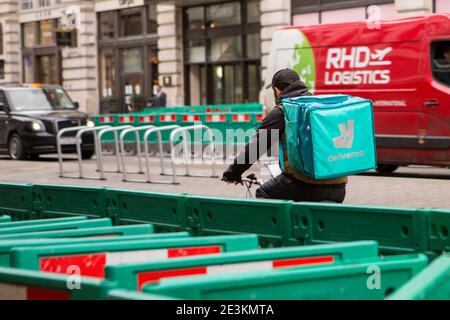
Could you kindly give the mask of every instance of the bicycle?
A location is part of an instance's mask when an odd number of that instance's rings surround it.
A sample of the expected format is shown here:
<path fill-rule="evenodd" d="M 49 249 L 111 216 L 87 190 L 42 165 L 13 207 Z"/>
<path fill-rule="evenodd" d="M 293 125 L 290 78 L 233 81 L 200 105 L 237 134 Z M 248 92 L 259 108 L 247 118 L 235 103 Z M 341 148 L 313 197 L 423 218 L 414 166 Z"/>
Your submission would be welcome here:
<path fill-rule="evenodd" d="M 240 181 L 236 181 L 236 184 L 239 183 L 243 184 L 246 188 L 247 189 L 246 194 L 246 198 L 251 198 L 249 199 L 255 198 L 253 194 L 252 195 L 251 187 L 252 189 L 253 185 L 262 186 L 265 182 L 264 180 L 260 179 L 257 178 L 255 174 L 250 174 L 245 178 L 241 178 L 241 180 Z M 225 181 L 223 178 L 222 181 Z"/>

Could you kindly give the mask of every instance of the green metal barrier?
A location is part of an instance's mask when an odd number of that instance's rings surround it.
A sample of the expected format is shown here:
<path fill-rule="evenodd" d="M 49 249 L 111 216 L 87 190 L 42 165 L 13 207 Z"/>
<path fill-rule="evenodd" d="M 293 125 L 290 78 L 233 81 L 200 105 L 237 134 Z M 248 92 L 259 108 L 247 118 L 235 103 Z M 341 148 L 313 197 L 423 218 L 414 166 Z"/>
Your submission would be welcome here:
<path fill-rule="evenodd" d="M 124 290 L 116 289 L 117 290 L 112 290 L 108 292 L 107 300 L 111 300 L 175 300 L 175 299 L 167 297 L 156 295 L 147 294 Z"/>
<path fill-rule="evenodd" d="M 269 271 L 221 275 L 177 279 L 177 278 L 163 280 L 157 285 L 145 285 L 142 292 L 184 299 L 205 300 L 276 300 L 280 299 L 293 300 L 322 299 L 371 299 L 376 300 L 383 299 L 405 283 L 413 276 L 422 270 L 427 264 L 427 257 L 421 254 L 414 254 L 405 256 L 396 256 L 337 266 L 306 269 L 286 270 L 282 272 Z"/>
<path fill-rule="evenodd" d="M 76 280 L 72 280 L 70 276 L 55 274 L 44 273 L 35 271 L 6 268 L 0 267 L 0 300 L 95 300 L 101 300 L 106 299 L 110 290 L 115 288 L 114 284 L 109 282 L 85 277 L 81 277 Z"/>
<path fill-rule="evenodd" d="M 429 249 L 427 223 L 427 214 L 419 210 L 376 207 L 305 203 L 292 204 L 292 215 L 294 227 L 294 237 L 305 240 L 305 244 L 320 244 L 338 242 L 362 240 L 373 240 L 378 241 L 382 253 L 391 254 L 420 252 L 427 252 Z"/>
<path fill-rule="evenodd" d="M 79 266 L 80 275 L 104 278 L 105 265 L 125 263 L 132 263 L 207 254 L 218 254 L 222 252 L 239 251 L 256 249 L 258 241 L 256 235 L 244 235 L 231 237 L 213 237 L 136 241 L 121 241 L 121 243 L 89 244 L 50 246 L 27 248 L 12 248 L 11 253 L 11 266 L 15 267 L 55 273 L 66 273 L 68 269 L 74 266 Z"/>
<path fill-rule="evenodd" d="M 31 220 L 17 221 L 5 223 L 0 224 L 0 233 L 2 228 L 7 228 L 26 227 L 31 226 L 47 224 L 60 223 L 70 222 L 81 221 L 86 221 L 87 217 L 83 216 L 79 216 L 77 217 L 60 218 L 54 219 L 41 219 Z"/>
<path fill-rule="evenodd" d="M 107 188 L 106 191 L 108 201 L 109 215 L 115 219 L 115 221 L 121 224 L 146 223 L 150 223 L 154 225 L 156 232 L 168 231 L 170 232 L 184 230 L 189 231 L 186 227 L 187 222 L 185 206 L 185 196 L 181 194 L 169 194 L 140 192 L 125 190 Z"/>
<path fill-rule="evenodd" d="M 112 226 L 111 220 L 108 218 L 102 218 L 104 219 L 86 220 L 58 223 L 41 224 L 28 226 L 9 228 L 0 228 L 0 235 L 6 235 L 18 233 L 34 232 L 56 230 L 60 230 L 79 229 L 83 228 L 104 227 L 108 227 Z"/>
<path fill-rule="evenodd" d="M 0 240 L 24 239 L 41 238 L 66 238 L 89 237 L 103 237 L 107 236 L 110 237 L 117 236 L 150 235 L 154 233 L 154 229 L 152 225 L 148 224 L 146 225 L 138 225 L 122 226 L 106 227 L 88 228 L 72 230 L 64 230 L 36 232 L 5 235 L 0 235 Z"/>
<path fill-rule="evenodd" d="M 254 200 L 217 198 L 207 197 L 187 196 L 187 203 L 188 226 L 193 229 L 194 234 L 203 235 L 218 235 L 229 234 L 250 233 L 257 234 L 260 239 L 260 243 L 262 247 L 275 247 L 301 244 L 292 237 L 291 210 L 292 202 L 288 201 Z"/>
<path fill-rule="evenodd" d="M 36 217 L 35 213 L 33 211 L 33 204 L 31 192 L 31 184 L 5 183 L 0 183 L 0 214 L 10 215 L 13 220 L 32 219 Z"/>
<path fill-rule="evenodd" d="M 156 283 L 165 278 L 232 273 L 247 271 L 252 271 L 256 272 L 268 270 L 329 265 L 339 265 L 346 262 L 361 259 L 374 258 L 378 257 L 378 247 L 376 242 L 367 241 L 330 245 L 321 245 L 305 247 L 285 248 L 258 250 L 223 254 L 218 256 L 198 257 L 156 262 L 110 266 L 106 267 L 106 278 L 118 284 L 120 288 L 131 290 L 142 290 L 143 286 L 149 283 Z"/>
<path fill-rule="evenodd" d="M 44 218 L 82 215 L 92 217 L 106 217 L 107 211 L 106 207 L 105 190 L 104 188 L 92 187 L 81 187 L 57 185 L 48 185 L 36 184 L 32 186 L 34 205 L 34 209 L 38 212 L 39 216 Z"/>
<path fill-rule="evenodd" d="M 0 216 L 0 223 L 4 223 L 11 222 L 11 217 L 6 215 L 2 215 L 4 216 Z"/>
<path fill-rule="evenodd" d="M 449 233 L 450 227 L 450 210 L 440 209 L 433 209 L 429 210 L 425 210 L 428 215 L 429 221 L 430 248 L 432 251 L 440 253 L 446 251 L 450 251 L 450 237 Z"/>
<path fill-rule="evenodd" d="M 105 245 L 130 241 L 165 241 L 175 239 L 188 238 L 189 234 L 185 232 L 181 232 L 179 233 L 151 234 L 122 237 L 104 238 L 71 238 L 49 239 L 35 239 L 13 240 L 6 239 L 0 241 L 0 266 L 11 266 L 11 250 L 23 247 L 27 248 L 32 247 L 44 247 L 68 245 L 90 245 L 99 244 Z"/>
<path fill-rule="evenodd" d="M 450 300 L 450 254 L 444 254 L 434 261 L 426 268 L 403 286 L 388 298 L 391 300 Z"/>

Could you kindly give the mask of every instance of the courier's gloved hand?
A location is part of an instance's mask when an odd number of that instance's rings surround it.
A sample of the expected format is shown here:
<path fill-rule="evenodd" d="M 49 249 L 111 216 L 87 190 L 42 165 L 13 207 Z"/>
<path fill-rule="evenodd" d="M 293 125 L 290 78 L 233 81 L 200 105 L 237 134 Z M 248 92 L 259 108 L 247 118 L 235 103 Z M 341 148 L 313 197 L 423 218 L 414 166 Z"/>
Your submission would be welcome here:
<path fill-rule="evenodd" d="M 232 184 L 231 183 L 237 184 L 242 183 L 241 179 L 241 175 L 239 175 L 234 172 L 229 167 L 223 174 L 222 181 Z"/>

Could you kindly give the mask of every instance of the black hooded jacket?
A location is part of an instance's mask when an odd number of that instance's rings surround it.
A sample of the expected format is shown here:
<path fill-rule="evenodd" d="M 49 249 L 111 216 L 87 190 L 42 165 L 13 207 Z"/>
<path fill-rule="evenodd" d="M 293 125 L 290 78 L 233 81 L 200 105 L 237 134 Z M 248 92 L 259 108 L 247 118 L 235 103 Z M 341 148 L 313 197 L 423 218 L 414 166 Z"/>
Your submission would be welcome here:
<path fill-rule="evenodd" d="M 224 173 L 223 179 L 230 181 L 239 181 L 243 173 L 249 169 L 259 158 L 270 150 L 273 144 L 277 142 L 277 138 L 281 137 L 285 130 L 284 115 L 281 108 L 276 107 L 263 119 L 262 123 L 253 139 L 245 146 L 245 150 L 239 155 Z M 277 105 L 281 103 L 281 99 L 286 98 L 302 96 L 307 95 L 311 95 L 302 80 L 294 82 L 283 90 L 277 102 Z M 260 141 L 260 139 L 266 139 L 266 141 Z"/>

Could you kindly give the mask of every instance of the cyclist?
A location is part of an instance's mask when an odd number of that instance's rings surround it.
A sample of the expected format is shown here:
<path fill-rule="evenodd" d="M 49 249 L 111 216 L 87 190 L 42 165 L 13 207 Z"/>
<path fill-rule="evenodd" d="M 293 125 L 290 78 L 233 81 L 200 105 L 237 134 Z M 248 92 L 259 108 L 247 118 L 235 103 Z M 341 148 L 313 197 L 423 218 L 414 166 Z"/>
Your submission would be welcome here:
<path fill-rule="evenodd" d="M 266 89 L 272 88 L 277 105 L 264 119 L 256 134 L 250 142 L 246 145 L 244 150 L 233 162 L 223 174 L 223 180 L 228 183 L 237 183 L 241 182 L 241 176 L 246 171 L 264 154 L 270 149 L 279 136 L 285 142 L 284 130 L 285 132 L 285 125 L 281 99 L 306 95 L 311 95 L 306 86 L 300 79 L 298 74 L 294 71 L 290 69 L 284 69 L 277 72 Z M 280 199 L 298 201 L 321 202 L 330 202 L 343 203 L 346 192 L 347 177 L 325 180 L 316 180 L 309 177 L 303 176 L 294 171 L 292 167 L 287 160 L 287 154 L 284 154 L 284 172 L 270 180 L 257 189 L 255 194 L 257 198 Z"/>

